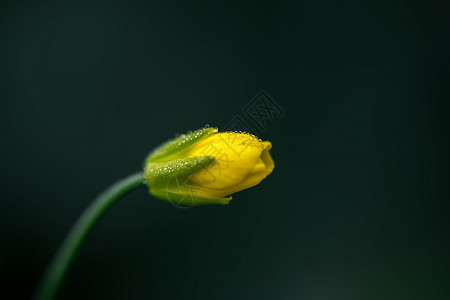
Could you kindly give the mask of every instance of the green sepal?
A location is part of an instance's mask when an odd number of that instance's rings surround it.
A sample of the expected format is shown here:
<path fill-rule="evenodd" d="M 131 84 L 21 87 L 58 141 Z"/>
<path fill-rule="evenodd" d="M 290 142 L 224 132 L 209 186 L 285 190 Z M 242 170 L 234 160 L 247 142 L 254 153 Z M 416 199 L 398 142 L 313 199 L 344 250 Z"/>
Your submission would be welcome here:
<path fill-rule="evenodd" d="M 178 206 L 187 206 L 185 207 L 194 206 L 217 204 L 227 205 L 232 198 L 233 197 L 221 198 L 205 198 L 198 195 L 202 192 L 200 187 L 196 192 L 195 188 L 191 188 L 187 189 L 186 187 L 177 191 L 167 190 L 150 189 L 151 194 L 157 198 L 161 200 L 166 201 Z"/>
<path fill-rule="evenodd" d="M 217 128 L 209 127 L 207 128 L 203 128 L 195 131 L 180 135 L 179 137 L 170 140 L 164 143 L 151 152 L 146 158 L 145 165 L 149 163 L 156 162 L 166 162 L 182 156 L 192 145 L 208 136 L 209 136 L 217 132 Z"/>
<path fill-rule="evenodd" d="M 183 180 L 204 168 L 210 164 L 214 161 L 214 157 L 210 156 L 203 156 L 201 157 L 193 157 L 173 160 L 165 163 L 148 163 L 145 168 L 144 173 L 145 178 L 149 187 L 161 187 L 166 188 L 170 185 L 173 180 Z"/>

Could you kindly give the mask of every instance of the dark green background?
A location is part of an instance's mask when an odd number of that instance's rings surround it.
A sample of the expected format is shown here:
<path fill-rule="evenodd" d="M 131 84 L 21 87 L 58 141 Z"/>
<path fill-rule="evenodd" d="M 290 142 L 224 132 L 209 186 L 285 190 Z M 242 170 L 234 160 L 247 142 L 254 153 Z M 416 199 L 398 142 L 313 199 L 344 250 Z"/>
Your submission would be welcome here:
<path fill-rule="evenodd" d="M 74 221 L 97 194 L 114 181 L 139 169 L 145 156 L 155 146 L 178 133 L 210 124 L 224 128 L 262 88 L 286 111 L 284 116 L 270 121 L 261 137 L 272 141 L 276 169 L 260 186 L 236 194 L 230 205 L 179 209 L 150 197 L 144 188 L 132 194 L 115 206 L 98 225 L 80 253 L 61 298 L 66 299 L 450 299 L 449 176 L 447 110 L 449 98 L 450 10 L 449 1 L 275 1 L 271 2 L 95 1 L 2 1 L 0 5 L 0 135 L 1 147 L 0 258 L 1 294 L 13 293 L 15 299 L 29 297 L 49 260 Z"/>

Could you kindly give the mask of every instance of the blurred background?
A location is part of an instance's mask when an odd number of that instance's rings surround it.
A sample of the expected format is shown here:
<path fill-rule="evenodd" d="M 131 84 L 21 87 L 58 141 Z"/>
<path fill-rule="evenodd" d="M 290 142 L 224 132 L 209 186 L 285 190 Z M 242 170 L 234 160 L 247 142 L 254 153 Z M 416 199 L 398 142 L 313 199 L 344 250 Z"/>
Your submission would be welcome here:
<path fill-rule="evenodd" d="M 0 2 L 0 141 L 1 145 L 0 250 L 0 292 L 3 299 L 29 299 L 44 270 L 73 223 L 96 195 L 116 180 L 139 170 L 147 153 L 169 137 L 210 124 L 224 130 L 242 126 L 273 143 L 274 172 L 257 187 L 236 194 L 229 205 L 181 209 L 152 198 L 144 188 L 130 194 L 111 209 L 90 236 L 75 262 L 60 299 L 450 299 L 449 177 L 448 106 L 450 91 L 450 1 L 249 1 L 198 2 L 194 1 L 19 1 Z"/>

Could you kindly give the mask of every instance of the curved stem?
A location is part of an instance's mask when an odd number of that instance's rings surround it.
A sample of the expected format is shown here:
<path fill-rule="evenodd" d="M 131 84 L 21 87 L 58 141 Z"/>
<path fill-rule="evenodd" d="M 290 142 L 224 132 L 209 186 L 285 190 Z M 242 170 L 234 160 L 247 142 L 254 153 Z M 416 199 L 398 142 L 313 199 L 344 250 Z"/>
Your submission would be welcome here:
<path fill-rule="evenodd" d="M 73 227 L 53 260 L 49 266 L 34 296 L 34 300 L 47 300 L 54 299 L 75 257 L 86 238 L 93 227 L 103 215 L 116 201 L 129 192 L 144 184 L 144 178 L 142 173 L 136 173 L 117 182 L 111 186 L 96 198 L 80 217 Z"/>

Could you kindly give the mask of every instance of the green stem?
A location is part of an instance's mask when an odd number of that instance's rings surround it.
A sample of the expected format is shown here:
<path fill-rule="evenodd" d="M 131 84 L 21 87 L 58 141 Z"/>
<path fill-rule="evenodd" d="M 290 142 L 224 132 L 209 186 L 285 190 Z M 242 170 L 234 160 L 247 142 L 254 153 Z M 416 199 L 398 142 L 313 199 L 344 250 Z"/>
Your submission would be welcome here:
<path fill-rule="evenodd" d="M 93 227 L 103 215 L 116 201 L 129 192 L 144 184 L 143 173 L 136 173 L 119 181 L 110 187 L 97 197 L 80 217 L 67 236 L 64 242 L 46 272 L 34 296 L 34 300 L 47 300 L 54 299 L 78 251 Z"/>

